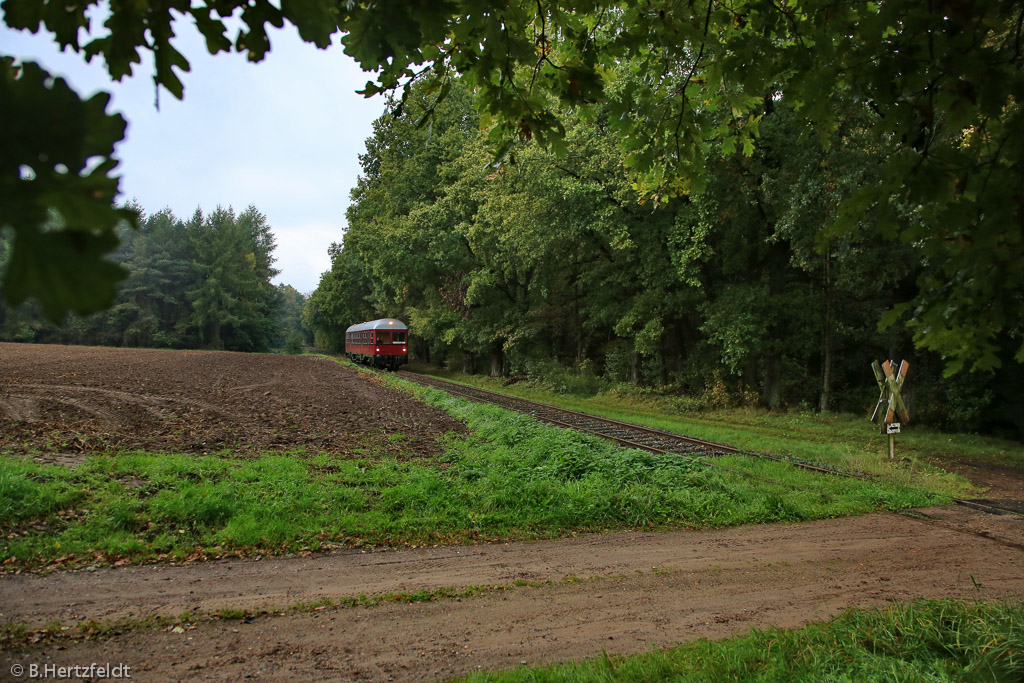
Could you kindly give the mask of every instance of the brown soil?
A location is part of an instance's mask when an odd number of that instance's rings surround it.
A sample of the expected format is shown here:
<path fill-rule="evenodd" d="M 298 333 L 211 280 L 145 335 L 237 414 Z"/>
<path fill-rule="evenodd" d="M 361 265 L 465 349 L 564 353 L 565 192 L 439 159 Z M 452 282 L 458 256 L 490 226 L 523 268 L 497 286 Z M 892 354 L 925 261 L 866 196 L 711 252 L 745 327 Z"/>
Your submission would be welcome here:
<path fill-rule="evenodd" d="M 985 489 L 981 499 L 998 500 L 1024 501 L 1024 474 L 1021 470 L 989 463 L 966 461 L 951 462 L 947 459 L 940 459 L 936 458 L 932 460 L 936 466 L 958 474 L 977 486 Z"/>
<path fill-rule="evenodd" d="M 10 575 L 0 578 L 4 620 L 25 623 L 157 614 L 177 615 L 186 610 L 251 609 L 282 607 L 329 597 L 476 585 L 511 585 L 518 579 L 551 584 L 493 592 L 482 596 L 425 603 L 327 609 L 242 620 L 203 621 L 181 632 L 139 629 L 107 639 L 50 643 L 0 653 L 0 672 L 16 664 L 82 665 L 93 662 L 130 665 L 135 680 L 435 680 L 479 670 L 645 651 L 703 637 L 719 638 L 757 626 L 793 627 L 832 616 L 847 606 L 881 606 L 892 600 L 954 596 L 971 599 L 1024 597 L 1024 521 L 1015 516 L 993 516 L 960 507 L 932 508 L 911 515 L 883 514 L 794 525 L 745 527 L 716 531 L 590 535 L 562 541 L 378 552 L 341 551 L 327 556 L 225 561 L 179 566 L 148 566 L 35 576 Z"/>
<path fill-rule="evenodd" d="M 367 380 L 366 376 L 326 358 L 218 352 L 121 349 L 0 343 L 0 449 L 21 453 L 44 453 L 38 459 L 51 463 L 74 465 L 85 454 L 112 448 L 207 454 L 230 448 L 234 455 L 305 448 L 309 452 L 349 453 L 368 445 L 403 454 L 429 455 L 437 451 L 437 437 L 452 430 L 465 431 L 465 427 L 442 412 Z M 381 434 L 405 436 L 401 441 L 374 438 Z"/>

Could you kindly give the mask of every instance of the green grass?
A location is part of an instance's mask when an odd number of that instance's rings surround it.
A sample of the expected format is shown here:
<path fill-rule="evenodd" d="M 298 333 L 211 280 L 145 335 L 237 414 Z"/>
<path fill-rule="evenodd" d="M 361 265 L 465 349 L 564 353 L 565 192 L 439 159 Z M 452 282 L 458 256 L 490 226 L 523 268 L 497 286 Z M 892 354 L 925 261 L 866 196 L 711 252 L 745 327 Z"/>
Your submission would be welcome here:
<path fill-rule="evenodd" d="M 897 438 L 897 460 L 893 463 L 888 456 L 888 441 L 866 417 L 847 413 L 775 412 L 750 408 L 704 410 L 682 410 L 674 399 L 623 387 L 587 397 L 556 393 L 522 382 L 507 386 L 489 377 L 451 372 L 415 363 L 410 370 L 527 399 L 683 434 L 751 450 L 815 461 L 892 477 L 905 483 L 924 487 L 953 496 L 968 496 L 978 491 L 962 478 L 941 469 L 943 464 L 963 462 L 987 463 L 1024 470 L 1024 444 L 995 438 L 964 434 L 950 434 L 912 424 Z"/>
<path fill-rule="evenodd" d="M 269 454 L 247 460 L 154 453 L 112 453 L 90 456 L 74 470 L 0 456 L 0 552 L 7 570 L 82 566 L 87 564 L 311 551 L 330 546 L 392 545 L 409 546 L 552 537 L 574 531 L 667 527 L 701 528 L 773 521 L 797 521 L 946 502 L 944 498 L 906 487 L 817 475 L 778 463 L 734 457 L 721 460 L 730 470 L 707 467 L 691 459 L 620 449 L 605 440 L 540 424 L 525 416 L 456 398 L 439 391 L 402 383 L 408 390 L 468 423 L 472 433 L 464 437 L 450 436 L 443 455 L 432 459 L 398 460 L 382 449 L 355 459 L 327 454 Z"/>
<path fill-rule="evenodd" d="M 795 630 L 752 630 L 749 634 L 717 642 L 703 640 L 671 649 L 626 657 L 606 656 L 582 662 L 498 672 L 482 672 L 460 679 L 469 683 L 525 683 L 644 682 L 685 681 L 689 683 L 732 681 L 834 683 L 909 681 L 947 682 L 958 681 L 1024 681 L 1024 607 L 1020 603 L 978 604 L 947 600 L 913 602 L 884 609 L 853 609 L 830 621 Z"/>

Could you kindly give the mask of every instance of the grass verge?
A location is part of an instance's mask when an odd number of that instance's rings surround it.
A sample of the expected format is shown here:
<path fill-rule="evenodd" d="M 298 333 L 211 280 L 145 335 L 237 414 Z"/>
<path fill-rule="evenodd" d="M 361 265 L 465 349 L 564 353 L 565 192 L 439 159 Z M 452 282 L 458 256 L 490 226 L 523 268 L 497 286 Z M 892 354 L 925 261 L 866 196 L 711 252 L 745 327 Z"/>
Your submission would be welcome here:
<path fill-rule="evenodd" d="M 795 630 L 753 629 L 749 634 L 717 642 L 702 640 L 671 649 L 626 657 L 605 656 L 582 662 L 499 672 L 482 672 L 460 679 L 469 683 L 632 682 L 688 681 L 693 683 L 727 681 L 790 682 L 915 681 L 1024 681 L 1024 606 L 1019 603 L 970 603 L 951 600 L 935 600 L 893 605 L 885 609 L 851 609 L 830 621 Z"/>
<path fill-rule="evenodd" d="M 897 460 L 889 460 L 887 439 L 863 416 L 846 413 L 776 412 L 753 408 L 682 410 L 672 398 L 622 387 L 587 397 L 552 392 L 523 382 L 505 386 L 500 380 L 438 369 L 424 364 L 412 364 L 410 370 L 526 399 L 731 445 L 744 449 L 789 456 L 892 477 L 909 485 L 920 486 L 955 497 L 968 497 L 978 492 L 964 479 L 935 465 L 965 461 L 990 464 L 1024 470 L 1024 444 L 995 438 L 966 434 L 949 434 L 925 427 L 912 425 L 897 437 Z"/>

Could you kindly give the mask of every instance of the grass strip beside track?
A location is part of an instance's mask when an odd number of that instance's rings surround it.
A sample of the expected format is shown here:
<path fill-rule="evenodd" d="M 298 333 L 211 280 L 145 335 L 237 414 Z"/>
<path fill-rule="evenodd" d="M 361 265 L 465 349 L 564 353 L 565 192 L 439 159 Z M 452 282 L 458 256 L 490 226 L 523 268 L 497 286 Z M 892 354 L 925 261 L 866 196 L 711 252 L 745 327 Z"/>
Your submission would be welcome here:
<path fill-rule="evenodd" d="M 525 382 L 504 386 L 500 380 L 438 369 L 422 364 L 413 364 L 410 369 L 415 372 L 550 405 L 730 445 L 741 449 L 797 458 L 880 475 L 955 497 L 976 497 L 979 491 L 962 477 L 942 469 L 945 464 L 966 462 L 985 463 L 1024 470 L 1024 445 L 1017 442 L 968 434 L 951 434 L 911 424 L 897 439 L 897 461 L 888 458 L 888 442 L 866 418 L 860 415 L 803 411 L 772 411 L 750 408 L 682 410 L 676 398 L 620 387 L 591 396 L 580 396 L 550 391 Z"/>

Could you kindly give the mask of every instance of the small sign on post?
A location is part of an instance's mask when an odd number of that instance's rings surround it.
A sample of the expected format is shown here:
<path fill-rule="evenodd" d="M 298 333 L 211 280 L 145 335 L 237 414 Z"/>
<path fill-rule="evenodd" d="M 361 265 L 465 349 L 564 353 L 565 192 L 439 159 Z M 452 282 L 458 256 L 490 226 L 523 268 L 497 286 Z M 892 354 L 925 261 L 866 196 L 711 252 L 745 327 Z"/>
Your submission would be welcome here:
<path fill-rule="evenodd" d="M 877 361 L 872 363 L 872 369 L 881 392 L 872 415 L 871 420 L 879 425 L 881 432 L 889 436 L 889 450 L 890 458 L 895 458 L 895 442 L 894 435 L 901 432 L 901 422 L 895 422 L 894 418 L 898 416 L 902 422 L 909 422 L 909 414 L 901 394 L 901 390 L 909 370 L 909 363 L 905 360 L 900 363 L 898 370 L 894 371 L 895 361 L 886 361 L 880 365 Z"/>

